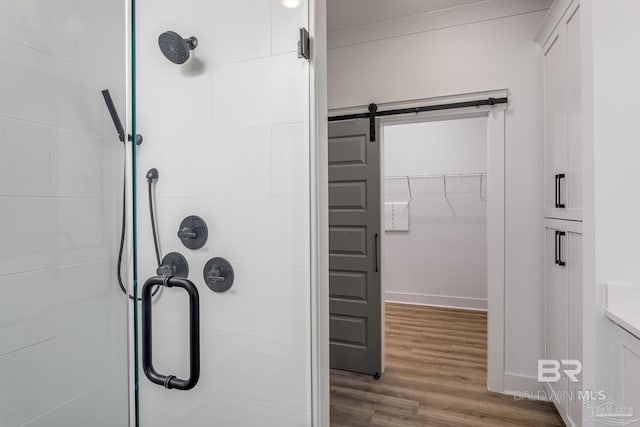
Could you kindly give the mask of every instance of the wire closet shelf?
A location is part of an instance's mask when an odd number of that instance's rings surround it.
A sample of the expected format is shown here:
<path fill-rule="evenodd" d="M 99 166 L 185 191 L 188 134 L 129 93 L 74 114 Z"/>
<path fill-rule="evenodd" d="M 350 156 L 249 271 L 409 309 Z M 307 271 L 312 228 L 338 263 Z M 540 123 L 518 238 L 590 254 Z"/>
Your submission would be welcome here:
<path fill-rule="evenodd" d="M 464 178 L 478 178 L 479 180 L 478 195 L 481 200 L 486 201 L 486 199 L 483 195 L 483 186 L 485 185 L 488 174 L 483 172 L 479 173 L 465 173 L 445 174 L 423 175 L 414 175 L 392 176 L 385 176 L 385 181 L 404 181 L 406 182 L 409 195 L 409 201 L 413 200 L 413 192 L 411 183 L 413 180 L 426 179 L 442 179 L 443 185 L 443 192 L 445 200 L 448 200 L 447 179 Z"/>

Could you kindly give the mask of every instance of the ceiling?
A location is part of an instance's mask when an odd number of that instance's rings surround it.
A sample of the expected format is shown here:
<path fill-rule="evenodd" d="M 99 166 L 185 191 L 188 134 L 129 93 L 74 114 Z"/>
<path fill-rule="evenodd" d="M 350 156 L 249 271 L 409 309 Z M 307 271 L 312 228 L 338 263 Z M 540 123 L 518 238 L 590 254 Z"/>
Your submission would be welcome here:
<path fill-rule="evenodd" d="M 334 31 L 391 19 L 394 19 L 448 8 L 476 3 L 484 0 L 328 0 L 328 14 L 327 19 L 328 31 Z"/>

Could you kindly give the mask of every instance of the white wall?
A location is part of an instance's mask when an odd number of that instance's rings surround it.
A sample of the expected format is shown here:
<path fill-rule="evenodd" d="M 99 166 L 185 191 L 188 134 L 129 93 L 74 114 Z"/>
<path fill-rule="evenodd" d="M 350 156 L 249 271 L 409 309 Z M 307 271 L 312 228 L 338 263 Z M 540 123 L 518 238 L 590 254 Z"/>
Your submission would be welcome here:
<path fill-rule="evenodd" d="M 123 50 L 126 23 L 124 4 L 121 0 L 89 1 L 76 0 L 32 1 L 5 0 L 0 3 L 0 201 L 0 424 L 7 427 L 28 426 L 96 426 L 123 427 L 128 425 L 128 403 L 126 299 L 116 284 L 115 272 L 123 165 L 122 145 L 118 140 L 100 91 L 109 88 L 122 116 L 126 113 L 124 106 L 125 57 Z"/>
<path fill-rule="evenodd" d="M 494 14 L 489 18 L 483 10 L 459 8 L 462 25 L 452 23 L 451 12 L 441 14 L 443 25 L 438 22 L 438 14 L 413 18 L 404 25 L 402 19 L 330 36 L 329 63 L 329 107 L 335 108 L 440 96 L 505 88 L 509 90 L 510 102 L 506 117 L 506 203 L 505 380 L 512 384 L 521 381 L 532 387 L 538 387 L 535 380 L 538 359 L 543 356 L 543 308 L 542 175 L 543 165 L 542 64 L 540 48 L 533 40 L 544 17 L 550 1 L 506 2 L 495 1 L 483 4 Z M 522 8 L 506 18 L 508 8 Z M 404 27 L 411 29 L 413 33 L 402 32 Z M 475 11 L 471 15 L 464 10 Z"/>
<path fill-rule="evenodd" d="M 481 198 L 480 185 L 483 184 L 482 197 L 486 199 L 486 176 L 477 177 L 447 178 L 447 201 L 444 197 L 443 179 L 411 179 L 412 195 L 410 202 L 410 226 L 408 232 L 387 231 L 384 238 L 383 265 L 385 296 L 386 301 L 448 306 L 471 309 L 487 309 L 487 285 L 486 201 Z M 484 174 L 487 170 L 487 117 L 384 126 L 384 176 L 394 176 L 448 174 Z M 409 197 L 407 182 L 403 180 L 385 180 L 385 202 L 408 201 Z"/>
<path fill-rule="evenodd" d="M 640 17 L 640 3 L 633 0 L 608 1 L 604 0 L 583 0 L 581 5 L 583 20 L 585 118 L 584 122 L 586 171 L 594 170 L 587 177 L 585 203 L 585 340 L 584 359 L 586 388 L 605 391 L 608 397 L 628 405 L 634 394 L 624 393 L 624 384 L 638 379 L 628 377 L 629 373 L 619 370 L 623 365 L 620 357 L 619 328 L 603 316 L 603 283 L 608 282 L 623 282 L 640 287 L 640 229 L 638 221 L 640 214 L 640 199 L 637 195 L 637 160 L 640 156 L 640 130 L 637 125 L 640 109 L 634 95 L 640 92 L 640 59 L 632 54 L 640 43 L 640 29 L 637 24 Z M 635 406 L 636 416 L 639 408 Z"/>
<path fill-rule="evenodd" d="M 472 117 L 474 118 L 454 119 L 417 123 L 389 125 L 384 125 L 384 176 L 413 175 L 456 173 L 465 174 L 487 172 L 487 117 Z"/>
<path fill-rule="evenodd" d="M 306 0 L 297 9 L 284 9 L 278 0 L 215 1 L 211 0 L 168 1 L 138 0 L 138 131 L 146 138 L 139 150 L 140 283 L 156 272 L 147 209 L 145 173 L 151 166 L 160 170 L 156 188 L 158 228 L 162 252 L 179 251 L 187 257 L 191 269 L 190 278 L 199 289 L 201 314 L 201 378 L 196 388 L 189 392 L 169 391 L 141 378 L 141 425 L 198 427 L 212 425 L 309 426 L 311 417 L 310 316 L 309 70 L 307 61 L 297 58 L 298 27 L 308 26 Z M 183 290 L 165 290 L 154 308 L 155 362 L 159 371 L 187 377 L 188 366 L 186 337 L 188 316 Z M 191 60 L 182 66 L 170 63 L 161 53 L 156 42 L 160 33 L 171 29 L 186 37 L 195 36 L 200 40 Z M 227 258 L 235 269 L 235 284 L 226 294 L 210 292 L 203 279 L 203 268 L 207 260 L 215 256 Z M 201 250 L 187 250 L 175 236 L 181 220 L 191 214 L 202 216 L 209 226 L 209 240 Z"/>

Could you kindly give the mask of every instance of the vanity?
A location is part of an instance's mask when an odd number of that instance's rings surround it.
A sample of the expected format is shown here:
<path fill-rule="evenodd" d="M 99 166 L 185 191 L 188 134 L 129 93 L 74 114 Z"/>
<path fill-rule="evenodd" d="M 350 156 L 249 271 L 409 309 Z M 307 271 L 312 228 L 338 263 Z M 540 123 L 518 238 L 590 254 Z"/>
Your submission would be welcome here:
<path fill-rule="evenodd" d="M 605 285 L 605 296 L 604 315 L 640 341 L 640 285 L 618 284 L 611 283 Z"/>
<path fill-rule="evenodd" d="M 609 283 L 604 286 L 604 314 L 612 323 L 612 331 L 609 335 L 610 341 L 610 364 L 614 365 L 610 371 L 614 373 L 613 390 L 610 390 L 610 397 L 626 407 L 634 410 L 633 419 L 640 419 L 640 284 Z"/>

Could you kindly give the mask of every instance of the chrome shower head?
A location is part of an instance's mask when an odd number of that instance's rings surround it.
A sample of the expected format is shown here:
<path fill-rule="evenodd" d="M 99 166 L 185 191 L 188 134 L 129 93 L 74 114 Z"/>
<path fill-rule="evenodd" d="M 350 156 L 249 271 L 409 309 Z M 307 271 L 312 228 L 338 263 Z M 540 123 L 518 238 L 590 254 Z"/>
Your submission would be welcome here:
<path fill-rule="evenodd" d="M 198 41 L 194 36 L 187 39 L 182 38 L 178 33 L 171 31 L 166 31 L 159 36 L 158 41 L 160 49 L 167 59 L 176 64 L 183 64 L 190 58 L 190 51 L 195 49 L 197 47 Z"/>

